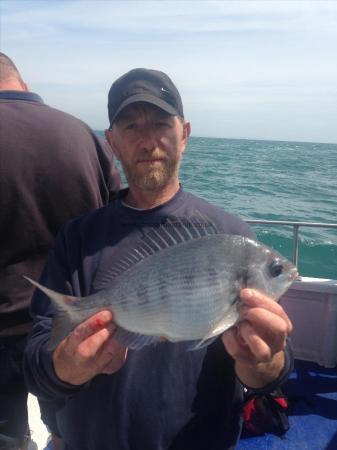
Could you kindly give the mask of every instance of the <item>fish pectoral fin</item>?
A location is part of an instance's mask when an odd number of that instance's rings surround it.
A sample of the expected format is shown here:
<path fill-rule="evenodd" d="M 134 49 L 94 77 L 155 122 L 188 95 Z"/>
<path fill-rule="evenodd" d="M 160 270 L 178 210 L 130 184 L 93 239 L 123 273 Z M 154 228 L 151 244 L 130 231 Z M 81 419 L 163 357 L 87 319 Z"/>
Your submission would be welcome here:
<path fill-rule="evenodd" d="M 194 343 L 188 346 L 187 350 L 189 351 L 193 351 L 201 349 L 205 347 L 206 347 L 212 343 L 217 339 L 217 335 L 207 339 L 203 338 L 202 340 L 195 342 L 194 340 Z"/>
<path fill-rule="evenodd" d="M 235 301 L 226 311 L 222 318 L 213 326 L 203 338 L 195 347 L 195 349 L 202 348 L 208 345 L 216 339 L 216 337 L 222 333 L 235 324 L 239 316 L 237 308 L 237 302 Z"/>
<path fill-rule="evenodd" d="M 117 340 L 120 344 L 124 345 L 124 346 L 134 350 L 138 350 L 145 346 L 152 345 L 162 341 L 162 338 L 155 336 L 144 335 L 126 330 L 120 327 L 119 326 L 114 334 L 113 338 Z"/>

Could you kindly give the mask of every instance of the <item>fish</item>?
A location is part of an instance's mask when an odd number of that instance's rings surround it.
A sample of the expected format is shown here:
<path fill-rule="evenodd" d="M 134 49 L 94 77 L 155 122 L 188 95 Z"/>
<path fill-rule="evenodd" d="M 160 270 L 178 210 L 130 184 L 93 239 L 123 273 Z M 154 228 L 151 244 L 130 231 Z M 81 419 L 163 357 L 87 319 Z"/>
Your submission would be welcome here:
<path fill-rule="evenodd" d="M 111 310 L 118 328 L 114 336 L 120 343 L 134 350 L 166 340 L 173 342 L 191 341 L 191 349 L 197 349 L 206 346 L 239 320 L 240 290 L 246 287 L 256 289 L 277 301 L 286 291 L 298 275 L 296 267 L 278 252 L 253 239 L 247 237 L 219 232 L 216 226 L 210 221 L 200 228 L 194 219 L 168 218 L 165 223 L 145 234 L 134 247 L 117 261 L 105 263 L 98 270 L 93 284 L 94 293 L 84 297 L 71 297 L 54 291 L 27 277 L 30 282 L 49 296 L 55 307 L 55 315 L 53 321 L 49 348 L 54 349 L 79 324 L 101 310 Z"/>

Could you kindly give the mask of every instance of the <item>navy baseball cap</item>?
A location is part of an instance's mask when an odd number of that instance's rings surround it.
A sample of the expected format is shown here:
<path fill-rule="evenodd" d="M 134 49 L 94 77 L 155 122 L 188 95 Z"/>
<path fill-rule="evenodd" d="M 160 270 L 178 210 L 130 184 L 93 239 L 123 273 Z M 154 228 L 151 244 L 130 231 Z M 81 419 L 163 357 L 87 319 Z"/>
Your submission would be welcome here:
<path fill-rule="evenodd" d="M 179 93 L 172 81 L 165 73 L 155 70 L 141 68 L 137 68 L 128 72 L 116 80 L 111 87 L 108 96 L 108 111 L 110 126 L 111 126 L 121 111 L 128 105 L 138 102 L 144 102 L 152 104 L 172 115 L 178 115 L 184 118 L 182 101 Z"/>

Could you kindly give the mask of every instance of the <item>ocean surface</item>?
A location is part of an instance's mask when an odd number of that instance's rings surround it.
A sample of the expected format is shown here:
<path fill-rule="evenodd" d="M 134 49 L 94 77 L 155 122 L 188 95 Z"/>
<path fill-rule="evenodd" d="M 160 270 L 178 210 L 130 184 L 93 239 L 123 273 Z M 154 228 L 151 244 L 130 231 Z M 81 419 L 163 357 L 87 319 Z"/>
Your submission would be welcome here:
<path fill-rule="evenodd" d="M 181 167 L 181 181 L 185 189 L 205 199 L 246 220 L 253 219 L 337 223 L 337 144 L 304 143 L 294 142 L 191 137 Z M 299 259 L 298 268 L 301 275 L 305 276 L 337 279 L 337 229 L 330 229 L 301 227 L 299 231 Z M 253 226 L 259 240 L 291 259 L 293 250 L 293 230 L 291 226 L 264 225 Z"/>

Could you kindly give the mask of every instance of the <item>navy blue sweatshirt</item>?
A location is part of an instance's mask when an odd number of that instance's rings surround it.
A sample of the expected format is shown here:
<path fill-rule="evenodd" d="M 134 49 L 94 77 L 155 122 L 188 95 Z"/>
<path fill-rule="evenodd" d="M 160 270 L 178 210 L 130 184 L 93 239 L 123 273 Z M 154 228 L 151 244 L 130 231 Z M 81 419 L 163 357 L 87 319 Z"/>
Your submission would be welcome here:
<path fill-rule="evenodd" d="M 243 396 L 243 386 L 235 375 L 233 360 L 227 353 L 220 339 L 205 348 L 194 351 L 186 351 L 187 343 L 163 343 L 136 351 L 129 351 L 125 365 L 114 375 L 98 375 L 83 386 L 75 387 L 59 380 L 54 371 L 50 353 L 47 348 L 53 313 L 51 303 L 43 293 L 36 292 L 31 303 L 34 320 L 33 333 L 28 343 L 25 361 L 25 369 L 29 390 L 46 399 L 60 401 L 57 416 L 58 427 L 68 450 L 222 450 L 234 448 L 240 434 L 241 426 L 240 414 Z M 108 206 L 68 223 L 59 234 L 54 250 L 41 278 L 42 284 L 61 292 L 77 296 L 84 296 L 92 293 L 92 285 L 98 265 L 103 258 L 116 258 L 134 246 L 144 231 L 165 221 L 168 216 L 188 218 L 195 215 L 196 210 L 207 216 L 224 232 L 252 237 L 252 232 L 245 223 L 181 189 L 169 202 L 152 210 L 140 211 L 127 208 L 119 198 Z M 290 357 L 279 379 L 268 388 L 272 388 L 285 379 L 290 367 Z"/>

